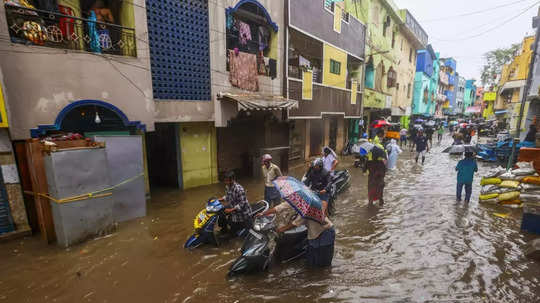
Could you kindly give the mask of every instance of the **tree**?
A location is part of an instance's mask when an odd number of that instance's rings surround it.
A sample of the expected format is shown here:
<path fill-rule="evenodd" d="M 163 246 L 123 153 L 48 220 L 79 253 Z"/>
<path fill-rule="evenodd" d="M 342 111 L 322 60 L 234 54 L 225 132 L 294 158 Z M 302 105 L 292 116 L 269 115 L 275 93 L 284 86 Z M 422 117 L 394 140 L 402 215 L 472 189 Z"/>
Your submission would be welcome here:
<path fill-rule="evenodd" d="M 520 43 L 516 43 L 507 48 L 501 48 L 490 51 L 484 54 L 484 60 L 485 62 L 482 68 L 481 79 L 482 83 L 484 87 L 496 84 L 495 81 L 497 76 L 501 74 L 503 66 L 512 62 L 515 54 L 520 47 Z"/>

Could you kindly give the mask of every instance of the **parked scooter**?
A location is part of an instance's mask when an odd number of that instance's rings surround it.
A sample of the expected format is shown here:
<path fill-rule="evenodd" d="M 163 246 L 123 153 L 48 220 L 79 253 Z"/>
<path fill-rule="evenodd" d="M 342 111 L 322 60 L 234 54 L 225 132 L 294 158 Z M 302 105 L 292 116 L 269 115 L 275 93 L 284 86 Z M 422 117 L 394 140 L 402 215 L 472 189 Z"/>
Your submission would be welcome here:
<path fill-rule="evenodd" d="M 288 231 L 284 232 L 281 236 L 276 233 L 275 219 L 275 215 L 256 218 L 252 229 L 249 230 L 241 251 L 242 255 L 234 262 L 230 268 L 228 275 L 230 277 L 242 274 L 254 273 L 267 270 L 272 261 L 284 263 L 298 259 L 306 253 L 307 247 L 307 228 L 304 226 L 300 226 Z"/>
<path fill-rule="evenodd" d="M 194 220 L 194 233 L 188 239 L 184 245 L 184 248 L 194 249 L 204 244 L 210 244 L 218 246 L 224 238 L 218 237 L 215 230 L 219 220 L 225 220 L 226 215 L 224 211 L 225 207 L 217 198 L 212 198 L 208 200 L 205 208 L 198 213 Z M 254 216 L 258 213 L 266 211 L 269 207 L 268 201 L 260 201 L 252 205 L 251 204 L 252 211 L 251 216 Z M 241 230 L 240 235 L 245 234 L 247 230 Z"/>

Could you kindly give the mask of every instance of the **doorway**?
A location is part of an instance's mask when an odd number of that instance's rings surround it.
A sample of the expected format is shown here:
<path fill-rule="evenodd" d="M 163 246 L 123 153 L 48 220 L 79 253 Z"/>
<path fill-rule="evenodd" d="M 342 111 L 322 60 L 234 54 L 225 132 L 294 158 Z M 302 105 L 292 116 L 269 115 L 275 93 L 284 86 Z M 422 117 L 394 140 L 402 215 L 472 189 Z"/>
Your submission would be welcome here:
<path fill-rule="evenodd" d="M 321 119 L 317 119 L 319 120 L 311 120 L 310 123 L 310 155 L 311 157 L 316 156 L 320 156 L 322 148 L 324 133 L 323 120 Z"/>

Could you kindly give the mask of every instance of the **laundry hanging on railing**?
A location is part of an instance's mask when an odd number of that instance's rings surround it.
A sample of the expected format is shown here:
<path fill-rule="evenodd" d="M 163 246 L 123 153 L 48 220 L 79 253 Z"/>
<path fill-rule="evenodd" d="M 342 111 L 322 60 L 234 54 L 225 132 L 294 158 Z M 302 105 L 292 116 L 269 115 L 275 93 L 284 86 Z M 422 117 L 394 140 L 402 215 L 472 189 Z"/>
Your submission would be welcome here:
<path fill-rule="evenodd" d="M 242 52 L 236 52 L 236 54 L 234 50 L 229 50 L 229 65 L 230 69 L 229 78 L 231 84 L 236 87 L 247 90 L 252 91 L 259 91 L 258 76 L 257 59 L 256 55 Z"/>

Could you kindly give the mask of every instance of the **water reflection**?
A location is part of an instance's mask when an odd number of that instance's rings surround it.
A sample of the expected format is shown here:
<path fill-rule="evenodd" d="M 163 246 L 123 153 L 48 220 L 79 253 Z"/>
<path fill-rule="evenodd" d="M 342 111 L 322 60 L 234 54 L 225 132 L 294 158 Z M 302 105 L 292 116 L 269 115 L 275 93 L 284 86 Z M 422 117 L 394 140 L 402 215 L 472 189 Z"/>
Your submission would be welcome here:
<path fill-rule="evenodd" d="M 468 204 L 455 202 L 455 166 L 458 159 L 439 153 L 440 147 L 436 147 L 427 157 L 425 166 L 415 164 L 413 155 L 407 152 L 401 155 L 397 170 L 388 173 L 384 207 L 367 207 L 367 180 L 360 170 L 352 167 L 352 158 L 341 161 L 352 173 L 352 185 L 338 200 L 334 218 L 337 234 L 334 263 L 331 269 L 307 269 L 301 261 L 290 264 L 274 264 L 267 273 L 226 279 L 226 274 L 230 265 L 239 254 L 240 239 L 225 243 L 219 248 L 208 246 L 192 251 L 181 249 L 182 245 L 193 229 L 193 218 L 209 197 L 223 194 L 223 185 L 215 185 L 181 192 L 168 190 L 155 191 L 148 217 L 121 225 L 119 231 L 113 236 L 89 242 L 66 250 L 42 244 L 35 238 L 0 244 L 0 302 L 191 302 L 418 302 L 422 301 L 463 302 L 491 301 L 496 302 L 536 302 L 540 301 L 539 264 L 524 258 L 522 249 L 529 237 L 519 232 L 520 211 L 477 204 L 479 185 L 475 183 L 472 201 Z M 262 183 L 256 180 L 244 180 L 243 184 L 248 190 L 248 198 L 252 201 L 262 198 Z M 508 218 L 494 217 L 493 212 L 510 213 Z M 490 168 L 481 163 L 480 172 Z M 296 170 L 291 173 L 298 177 L 303 172 Z"/>

